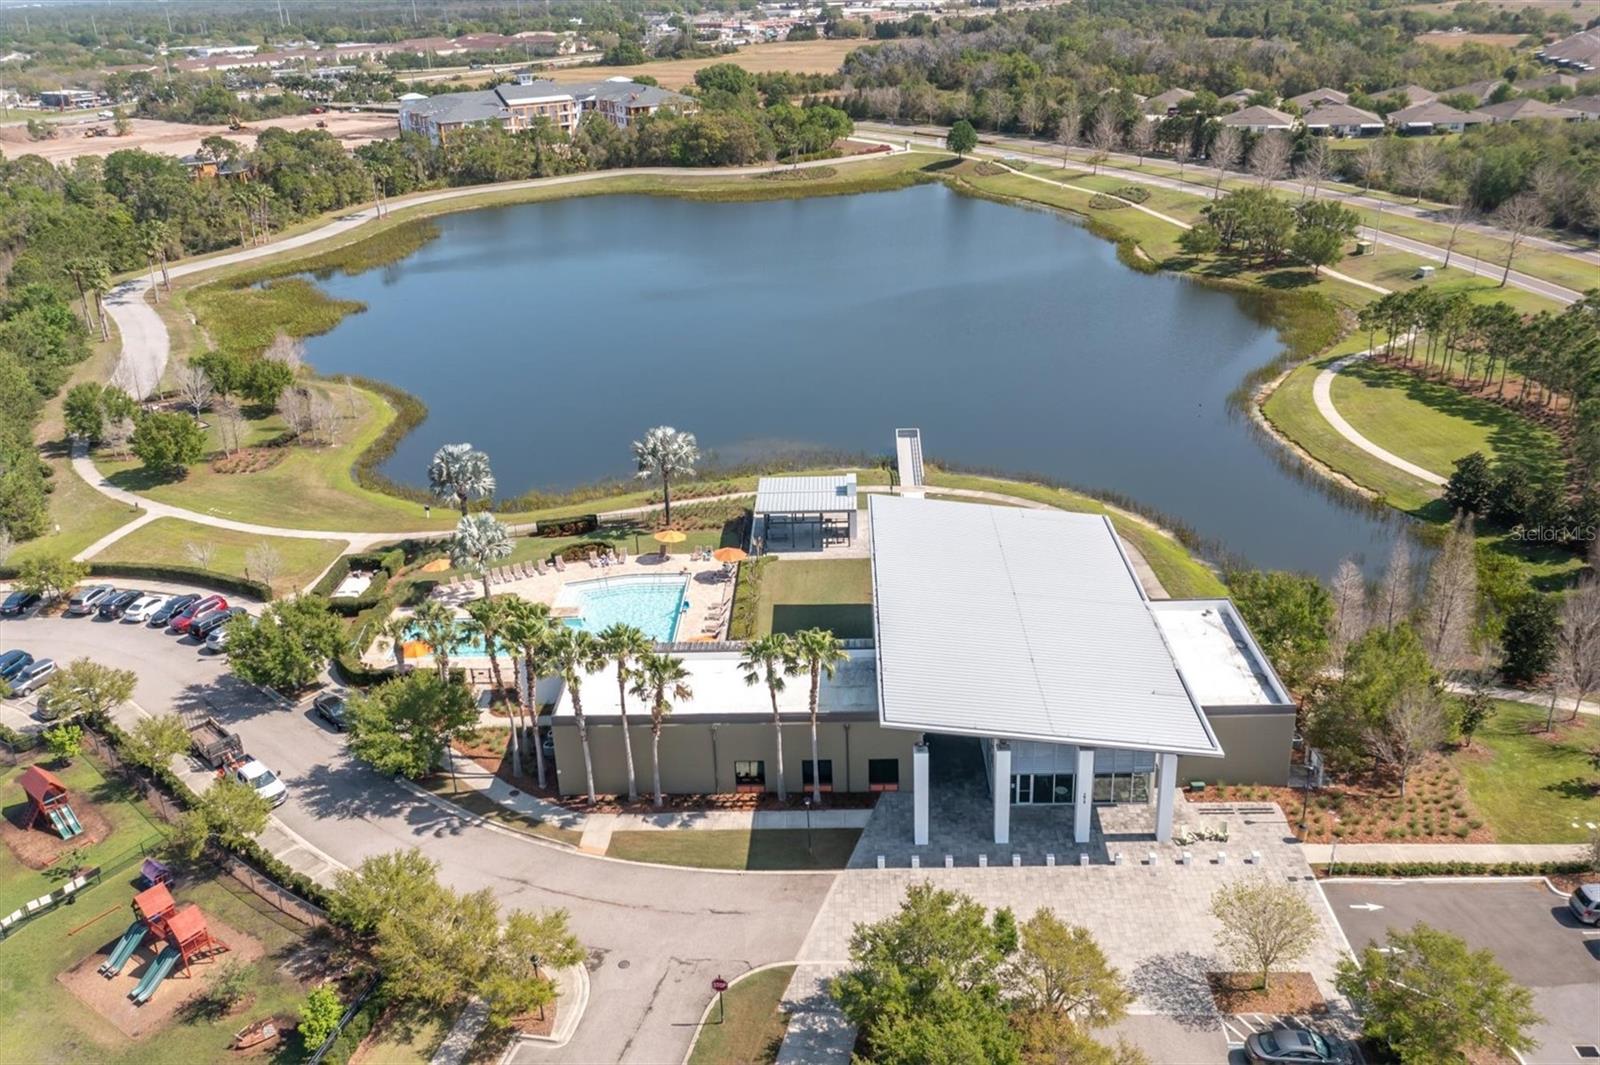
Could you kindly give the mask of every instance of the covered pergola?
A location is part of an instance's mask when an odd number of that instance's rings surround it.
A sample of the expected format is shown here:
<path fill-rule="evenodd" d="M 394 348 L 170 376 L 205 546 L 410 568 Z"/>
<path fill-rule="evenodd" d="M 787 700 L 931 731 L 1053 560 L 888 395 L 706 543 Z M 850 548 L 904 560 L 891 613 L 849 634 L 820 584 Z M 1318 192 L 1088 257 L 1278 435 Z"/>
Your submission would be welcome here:
<path fill-rule="evenodd" d="M 1012 804 L 1071 804 L 1074 843 L 1089 843 L 1095 803 L 1155 803 L 1155 838 L 1171 839 L 1179 756 L 1220 759 L 1224 753 L 1148 602 L 1111 523 L 1105 516 L 875 495 L 870 500 L 872 577 L 878 660 L 879 722 L 885 728 L 918 731 L 925 737 L 913 750 L 914 844 L 927 845 L 929 828 L 928 734 L 977 737 L 985 749 L 993 804 L 994 841 L 1009 844 Z"/>
<path fill-rule="evenodd" d="M 751 530 L 751 546 L 754 553 L 773 551 L 822 551 L 830 544 L 854 544 L 858 523 L 857 481 L 854 472 L 840 475 L 763 477 L 759 480 Z"/>

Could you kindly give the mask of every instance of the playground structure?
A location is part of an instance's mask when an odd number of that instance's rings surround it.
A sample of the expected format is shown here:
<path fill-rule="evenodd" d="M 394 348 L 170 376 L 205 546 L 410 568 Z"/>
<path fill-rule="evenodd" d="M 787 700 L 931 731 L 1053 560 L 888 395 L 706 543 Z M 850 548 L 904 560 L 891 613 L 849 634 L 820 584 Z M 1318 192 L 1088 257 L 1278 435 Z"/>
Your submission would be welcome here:
<path fill-rule="evenodd" d="M 30 802 L 31 810 L 27 828 L 31 829 L 41 819 L 46 820 L 63 840 L 70 840 L 84 831 L 68 800 L 68 790 L 54 774 L 36 765 L 27 768 L 19 780 Z"/>
<path fill-rule="evenodd" d="M 128 996 L 137 1006 L 147 1003 L 167 976 L 180 964 L 187 976 L 193 961 L 207 960 L 230 949 L 227 944 L 212 934 L 199 907 L 189 904 L 179 910 L 165 882 L 158 882 L 134 896 L 133 905 L 135 918 L 115 944 L 110 954 L 98 971 L 108 979 L 117 976 L 146 940 L 163 945 Z"/>

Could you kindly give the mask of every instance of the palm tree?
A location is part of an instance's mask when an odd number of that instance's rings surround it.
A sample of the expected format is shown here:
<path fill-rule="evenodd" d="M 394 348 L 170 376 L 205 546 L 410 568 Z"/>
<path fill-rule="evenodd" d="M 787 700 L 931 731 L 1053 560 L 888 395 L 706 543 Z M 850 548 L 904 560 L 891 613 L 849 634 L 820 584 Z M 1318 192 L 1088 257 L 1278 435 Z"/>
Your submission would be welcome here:
<path fill-rule="evenodd" d="M 797 633 L 794 638 L 795 665 L 790 669 L 790 673 L 808 672 L 810 680 L 808 705 L 810 729 L 813 801 L 820 808 L 822 800 L 818 737 L 818 708 L 821 676 L 826 675 L 830 680 L 834 677 L 837 666 L 848 658 L 839 640 L 831 631 L 824 629 L 808 629 Z"/>
<path fill-rule="evenodd" d="M 592 633 L 566 626 L 561 626 L 553 629 L 548 645 L 549 665 L 561 675 L 569 690 L 585 762 L 586 786 L 589 804 L 594 804 L 596 800 L 591 757 L 586 722 L 581 700 L 581 686 L 584 676 L 603 668 L 606 658 L 601 646 Z"/>
<path fill-rule="evenodd" d="M 411 627 L 420 639 L 429 645 L 441 680 L 448 683 L 450 654 L 459 636 L 460 620 L 451 608 L 436 600 L 428 600 L 418 606 L 411 616 Z"/>
<path fill-rule="evenodd" d="M 489 659 L 491 676 L 494 688 L 490 703 L 491 710 L 496 698 L 503 698 L 504 689 L 503 678 L 499 664 L 499 654 L 506 646 L 502 639 L 502 630 L 508 620 L 509 600 L 486 598 L 468 603 L 465 608 L 469 619 L 465 627 L 467 633 L 480 638 Z M 516 735 L 518 722 L 513 716 L 512 725 L 512 745 L 516 748 Z M 520 776 L 520 756 L 513 756 L 513 772 Z"/>
<path fill-rule="evenodd" d="M 638 476 L 643 479 L 659 478 L 662 484 L 665 522 L 670 525 L 670 479 L 677 475 L 692 476 L 699 455 L 694 434 L 677 431 L 669 426 L 658 426 L 647 431 L 642 441 L 633 441 L 632 448 L 638 468 Z"/>
<path fill-rule="evenodd" d="M 777 791 L 780 802 L 786 802 L 787 796 L 784 768 L 782 729 L 777 700 L 778 693 L 785 688 L 784 673 L 793 671 L 796 662 L 794 644 L 786 634 L 773 633 L 748 643 L 740 663 L 747 685 L 765 684 L 772 707 L 776 744 Z"/>
<path fill-rule="evenodd" d="M 151 272 L 151 290 L 158 301 L 163 284 L 170 291 L 170 279 L 167 269 L 167 247 L 171 240 L 169 228 L 165 222 L 159 219 L 152 219 L 142 224 L 138 231 L 138 238 Z M 161 274 L 161 281 L 159 285 L 156 280 L 156 268 L 159 263 Z"/>
<path fill-rule="evenodd" d="M 686 682 L 689 676 L 682 659 L 650 653 L 642 657 L 634 674 L 633 694 L 650 701 L 651 717 L 654 802 L 657 807 L 664 805 L 664 795 L 661 782 L 659 748 L 662 727 L 665 719 L 671 711 L 671 699 L 684 700 L 694 697 L 692 691 Z"/>
<path fill-rule="evenodd" d="M 513 549 L 511 535 L 506 526 L 487 513 L 465 515 L 458 523 L 457 529 L 449 544 L 450 561 L 454 567 L 474 572 L 481 578 L 486 599 L 491 595 L 489 573 L 495 563 L 509 556 Z"/>
<path fill-rule="evenodd" d="M 93 295 L 96 311 L 98 315 L 102 342 L 110 340 L 109 322 L 104 308 L 103 297 L 111 288 L 111 274 L 109 264 L 101 257 L 91 257 L 84 260 L 85 270 L 83 285 Z"/>
<path fill-rule="evenodd" d="M 92 329 L 97 325 L 91 307 L 88 290 L 88 280 L 92 271 L 90 261 L 81 257 L 68 260 L 64 265 L 64 270 L 74 282 L 80 296 L 84 310 L 86 325 Z"/>
<path fill-rule="evenodd" d="M 541 660 L 550 635 L 550 611 L 548 605 L 516 597 L 501 599 L 505 606 L 505 617 L 501 627 L 501 635 L 508 647 L 521 655 L 526 681 L 522 691 L 521 709 L 533 724 L 538 783 L 543 788 L 545 780 L 535 689 Z M 521 775 L 521 756 L 520 733 L 522 726 L 520 718 L 513 730 L 513 766 L 515 774 Z"/>
<path fill-rule="evenodd" d="M 634 664 L 653 651 L 653 644 L 643 631 L 634 626 L 617 623 L 602 631 L 599 638 L 603 652 L 616 666 L 620 709 L 625 755 L 629 801 L 637 801 L 635 769 L 626 709 L 627 684 Z"/>
<path fill-rule="evenodd" d="M 446 500 L 454 499 L 464 519 L 469 515 L 469 501 L 475 498 L 487 498 L 493 494 L 496 484 L 487 454 L 473 448 L 470 443 L 446 444 L 437 450 L 428 467 L 429 486 L 436 497 Z"/>

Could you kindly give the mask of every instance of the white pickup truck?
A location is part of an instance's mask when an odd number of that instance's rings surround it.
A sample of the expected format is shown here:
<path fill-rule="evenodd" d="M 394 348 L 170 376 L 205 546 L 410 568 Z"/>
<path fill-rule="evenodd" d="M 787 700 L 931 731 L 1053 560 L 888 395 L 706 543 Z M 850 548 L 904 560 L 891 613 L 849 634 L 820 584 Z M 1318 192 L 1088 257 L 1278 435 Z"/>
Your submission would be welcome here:
<path fill-rule="evenodd" d="M 287 800 L 287 789 L 283 782 L 267 767 L 258 760 L 251 758 L 235 766 L 234 773 L 237 780 L 251 787 L 275 808 Z"/>

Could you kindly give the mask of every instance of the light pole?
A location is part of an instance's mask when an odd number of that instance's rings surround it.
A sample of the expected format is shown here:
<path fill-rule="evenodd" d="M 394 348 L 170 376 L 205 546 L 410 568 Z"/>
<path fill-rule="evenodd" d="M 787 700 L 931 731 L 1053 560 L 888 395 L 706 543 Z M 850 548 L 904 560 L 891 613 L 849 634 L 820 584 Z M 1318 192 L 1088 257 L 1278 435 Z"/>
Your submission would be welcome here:
<path fill-rule="evenodd" d="M 812 841 L 812 823 L 811 819 L 812 799 L 808 794 L 803 800 L 805 809 L 806 821 L 807 843 L 808 853 L 814 857 L 814 853 Z"/>

